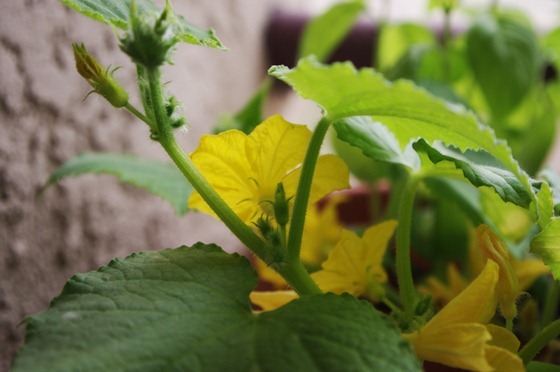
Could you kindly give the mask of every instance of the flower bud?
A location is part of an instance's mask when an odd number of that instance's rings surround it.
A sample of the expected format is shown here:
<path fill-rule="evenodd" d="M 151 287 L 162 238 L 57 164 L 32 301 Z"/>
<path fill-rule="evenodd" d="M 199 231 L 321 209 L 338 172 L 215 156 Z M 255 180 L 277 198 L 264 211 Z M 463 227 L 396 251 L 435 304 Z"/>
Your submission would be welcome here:
<path fill-rule="evenodd" d="M 109 101 L 113 106 L 118 108 L 123 107 L 128 103 L 128 94 L 116 81 L 113 77 L 112 73 L 102 67 L 98 61 L 91 55 L 87 51 L 84 45 L 73 44 L 73 49 L 77 70 L 82 77 L 84 77 L 93 88 L 93 92 L 99 94 Z"/>
<path fill-rule="evenodd" d="M 274 212 L 277 223 L 281 226 L 287 225 L 289 221 L 289 217 L 290 212 L 289 207 L 289 199 L 286 199 L 284 188 L 281 182 L 276 185 L 277 187 L 275 193 L 275 198 L 273 206 L 274 206 Z"/>
<path fill-rule="evenodd" d="M 177 21 L 168 0 L 161 14 L 150 12 L 139 14 L 136 4 L 133 0 L 131 3 L 130 28 L 126 34 L 121 39 L 121 50 L 131 57 L 134 62 L 143 66 L 149 69 L 157 68 L 170 60 L 170 54 L 175 44 L 179 42 L 177 35 L 177 29 L 182 27 Z"/>
<path fill-rule="evenodd" d="M 505 243 L 486 225 L 480 225 L 476 231 L 476 235 L 479 247 L 480 247 L 484 256 L 489 259 L 497 263 L 499 267 L 499 278 L 497 286 L 497 294 L 501 312 L 506 320 L 511 321 L 516 317 L 517 313 L 516 300 L 520 292 L 519 282 L 510 260 L 509 251 Z"/>

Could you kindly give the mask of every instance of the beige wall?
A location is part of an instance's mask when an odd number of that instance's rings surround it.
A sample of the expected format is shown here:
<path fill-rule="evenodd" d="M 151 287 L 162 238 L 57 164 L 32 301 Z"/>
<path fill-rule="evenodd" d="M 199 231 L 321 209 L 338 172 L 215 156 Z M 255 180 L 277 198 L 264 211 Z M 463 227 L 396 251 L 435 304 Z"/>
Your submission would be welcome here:
<path fill-rule="evenodd" d="M 66 160 L 84 151 L 128 152 L 160 159 L 166 159 L 159 145 L 149 140 L 147 128 L 125 112 L 114 109 L 95 95 L 82 102 L 89 88 L 74 70 L 71 43 L 82 42 L 105 64 L 125 66 L 116 75 L 131 92 L 135 90 L 134 69 L 120 51 L 114 34 L 109 28 L 77 14 L 52 0 L 4 0 L 0 20 L 0 361 L 0 370 L 7 370 L 17 347 L 22 343 L 24 327 L 15 328 L 26 316 L 46 308 L 51 298 L 59 293 L 65 281 L 74 273 L 92 270 L 114 257 L 123 257 L 134 251 L 159 249 L 202 241 L 220 243 L 227 251 L 239 248 L 236 240 L 217 222 L 208 217 L 192 214 L 178 219 L 167 203 L 136 188 L 121 185 L 109 176 L 84 176 L 66 181 L 49 189 L 38 199 L 36 193 L 52 171 Z M 258 85 L 267 68 L 262 46 L 263 27 L 276 1 L 248 0 L 197 1 L 175 0 L 174 8 L 194 23 L 206 27 L 213 27 L 230 51 L 224 52 L 187 45 L 180 46 L 173 66 L 166 68 L 166 78 L 174 80 L 170 87 L 186 105 L 185 110 L 192 127 L 188 134 L 179 136 L 187 151 L 194 149 L 201 133 L 207 132 L 220 114 L 240 107 Z"/>

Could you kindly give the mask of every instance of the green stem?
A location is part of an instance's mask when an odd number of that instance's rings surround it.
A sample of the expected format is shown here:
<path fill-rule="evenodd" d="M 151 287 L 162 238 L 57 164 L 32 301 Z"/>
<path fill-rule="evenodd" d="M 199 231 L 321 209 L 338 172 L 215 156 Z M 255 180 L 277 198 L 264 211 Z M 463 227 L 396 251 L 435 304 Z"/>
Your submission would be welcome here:
<path fill-rule="evenodd" d="M 399 214 L 399 224 L 396 236 L 396 272 L 398 285 L 403 307 L 404 320 L 408 322 L 412 321 L 414 314 L 414 310 L 416 303 L 416 294 L 412 274 L 410 250 L 412 215 L 415 196 L 418 180 L 415 176 L 410 176 L 402 192 L 400 209 Z"/>
<path fill-rule="evenodd" d="M 546 296 L 541 318 L 541 328 L 551 323 L 556 316 L 558 308 L 558 304 L 560 297 L 560 285 L 559 281 L 555 280 L 550 283 Z"/>
<path fill-rule="evenodd" d="M 223 222 L 240 240 L 244 244 L 254 253 L 260 258 L 267 263 L 269 255 L 265 248 L 265 244 L 233 211 L 216 192 L 194 165 L 189 157 L 181 148 L 177 143 L 174 137 L 171 126 L 169 125 L 164 103 L 160 80 L 160 69 L 147 70 L 147 76 L 149 84 L 149 91 L 150 97 L 144 100 L 152 103 L 152 109 L 157 127 L 158 139 L 162 146 L 186 178 Z"/>
<path fill-rule="evenodd" d="M 519 351 L 519 355 L 525 364 L 527 364 L 553 339 L 560 335 L 560 318 L 550 324 L 546 327 L 538 334 L 532 339 Z"/>
<path fill-rule="evenodd" d="M 301 244 L 307 209 L 314 172 L 322 143 L 331 122 L 324 117 L 319 122 L 311 138 L 303 164 L 295 199 L 289 232 L 287 252 L 287 263 L 299 262 Z"/>
<path fill-rule="evenodd" d="M 310 276 L 306 269 L 304 267 L 299 260 L 296 262 L 290 262 L 283 264 L 278 271 L 282 276 L 288 283 L 299 295 L 320 294 L 323 292 L 320 289 Z"/>
<path fill-rule="evenodd" d="M 129 103 L 127 103 L 124 107 L 131 113 L 144 122 L 150 126 L 150 128 L 155 127 L 155 125 L 150 119 Z"/>

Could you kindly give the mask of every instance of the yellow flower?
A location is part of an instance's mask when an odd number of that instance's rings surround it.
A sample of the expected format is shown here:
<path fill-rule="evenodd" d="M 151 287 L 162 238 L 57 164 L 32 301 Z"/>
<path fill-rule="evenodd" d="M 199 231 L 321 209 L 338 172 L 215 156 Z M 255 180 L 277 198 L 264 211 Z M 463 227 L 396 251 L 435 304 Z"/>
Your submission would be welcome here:
<path fill-rule="evenodd" d="M 378 224 L 367 229 L 361 239 L 351 231 L 343 230 L 340 241 L 331 252 L 328 258 L 322 265 L 322 270 L 312 274 L 313 278 L 324 292 L 333 292 L 339 294 L 347 291 L 357 297 L 363 296 L 374 301 L 380 301 L 384 295 L 384 289 L 382 285 L 387 281 L 387 275 L 382 265 L 382 261 L 388 244 L 394 232 L 397 225 L 396 221 L 391 220 Z"/>
<path fill-rule="evenodd" d="M 342 230 L 341 239 L 331 252 L 328 258 L 323 264 L 321 270 L 311 275 L 323 292 L 333 292 L 339 294 L 347 291 L 357 297 L 363 296 L 373 301 L 380 301 L 384 295 L 383 283 L 387 282 L 387 275 L 382 266 L 382 260 L 389 242 L 397 225 L 396 221 L 391 220 L 368 228 L 361 239 L 354 233 L 347 230 Z M 271 292 L 252 292 L 251 301 L 265 310 L 272 310 L 298 297 L 293 291 L 273 291 Z"/>
<path fill-rule="evenodd" d="M 509 371 L 524 371 L 523 362 L 516 354 L 519 343 L 512 333 L 502 328 L 487 324 L 493 316 L 497 305 L 496 288 L 499 277 L 499 266 L 493 260 L 488 260 L 485 267 L 478 277 L 459 295 L 448 304 L 417 332 L 403 335 L 403 337 L 411 342 L 417 355 L 422 359 L 458 368 L 479 371 L 490 371 L 494 370 Z"/>
<path fill-rule="evenodd" d="M 312 133 L 306 126 L 289 123 L 277 114 L 262 122 L 249 136 L 238 130 L 231 130 L 215 135 L 206 135 L 201 138 L 200 145 L 191 155 L 194 164 L 207 179 L 214 189 L 245 223 L 250 224 L 257 221 L 260 216 L 274 218 L 273 206 L 268 202 L 273 201 L 278 184 L 282 182 L 287 198 L 294 197 L 301 172 L 301 165 Z M 333 155 L 321 155 L 318 160 L 311 190 L 310 203 L 314 203 L 321 198 L 333 191 L 349 187 L 349 173 L 346 164 L 339 158 Z M 210 207 L 206 204 L 198 193 L 194 191 L 189 200 L 189 207 L 215 216 Z"/>
<path fill-rule="evenodd" d="M 479 247 L 480 247 L 484 256 L 488 259 L 497 263 L 499 267 L 499 277 L 497 289 L 497 293 L 500 306 L 500 310 L 505 319 L 511 321 L 515 318 L 517 314 L 516 299 L 521 292 L 519 288 L 519 283 L 518 278 L 511 263 L 508 249 L 504 242 L 486 225 L 480 225 L 476 230 L 476 235 Z"/>
<path fill-rule="evenodd" d="M 455 264 L 449 264 L 447 270 L 446 283 L 441 282 L 440 280 L 434 277 L 429 277 L 424 284 L 419 288 L 421 292 L 432 296 L 438 303 L 445 304 L 452 300 L 456 296 L 481 272 L 488 258 L 483 252 L 484 246 L 491 243 L 503 245 L 500 249 L 503 253 L 507 247 L 492 231 L 493 239 L 487 238 L 491 231 L 487 226 L 483 225 L 472 232 L 469 248 L 468 266 L 465 271 L 468 274 L 463 276 Z M 515 279 L 508 279 L 508 275 L 512 275 L 511 271 L 506 267 L 501 273 L 501 277 L 503 296 L 507 296 L 517 298 L 520 294 L 531 286 L 538 277 L 549 272 L 548 268 L 541 260 L 530 258 L 518 260 L 511 256 L 507 253 L 509 264 L 513 270 L 513 274 L 517 279 L 518 285 L 515 285 Z M 509 295 L 506 289 L 508 285 L 513 292 Z M 502 265 L 506 265 L 506 259 L 501 259 Z M 511 284 L 507 284 L 507 280 L 511 280 Z M 487 235 L 486 239 L 482 236 Z"/>

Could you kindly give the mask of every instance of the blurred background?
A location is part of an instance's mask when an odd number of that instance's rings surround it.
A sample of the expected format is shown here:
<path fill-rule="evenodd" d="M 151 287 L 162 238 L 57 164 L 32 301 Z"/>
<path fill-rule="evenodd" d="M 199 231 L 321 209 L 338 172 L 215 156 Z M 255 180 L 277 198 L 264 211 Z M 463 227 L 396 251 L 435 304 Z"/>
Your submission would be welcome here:
<path fill-rule="evenodd" d="M 57 295 L 68 278 L 76 272 L 90 271 L 116 257 L 124 257 L 133 252 L 189 245 L 198 241 L 218 243 L 227 251 L 237 250 L 240 244 L 218 221 L 195 212 L 178 218 L 166 202 L 143 191 L 120 183 L 110 176 L 84 176 L 65 181 L 37 194 L 51 172 L 67 160 L 83 152 L 125 152 L 161 160 L 167 159 L 160 146 L 151 140 L 146 126 L 124 111 L 114 109 L 98 96 L 93 95 L 83 102 L 90 86 L 75 72 L 71 43 L 82 42 L 104 65 L 123 66 L 115 75 L 130 92 L 135 92 L 135 72 L 131 63 L 119 50 L 117 38 L 110 28 L 80 15 L 54 0 L 21 0 L 4 2 L 0 20 L 0 370 L 7 370 L 16 351 L 23 341 L 24 326 L 18 326 L 26 316 L 46 308 L 51 298 Z M 330 0 L 227 0 L 215 1 L 175 0 L 174 9 L 199 27 L 214 29 L 229 51 L 221 51 L 189 45 L 180 45 L 174 59 L 175 65 L 165 67 L 165 78 L 170 80 L 169 89 L 183 102 L 190 129 L 177 135 L 188 153 L 195 149 L 201 134 L 210 132 L 224 114 L 234 112 L 243 106 L 263 80 L 272 61 L 268 56 L 265 36 L 271 19 L 279 10 L 298 19 L 320 13 L 335 2 Z M 374 0 L 364 22 L 374 22 L 380 19 L 390 22 L 416 21 L 440 28 L 443 19 L 440 13 L 427 11 L 427 0 Z M 531 17 L 538 32 L 547 32 L 559 25 L 560 2 L 553 0 L 500 0 L 500 7 L 513 7 Z M 298 123 L 313 124 L 320 110 L 285 90 L 276 89 L 266 107 L 267 114 L 282 113 L 288 120 Z M 556 145 L 547 162 L 560 170 L 560 149 Z M 489 1 L 462 0 L 461 5 L 474 9 L 488 6 Z M 452 22 L 459 27 L 468 23 L 469 14 L 457 14 Z M 131 94 L 132 100 L 138 103 L 138 98 Z"/>

